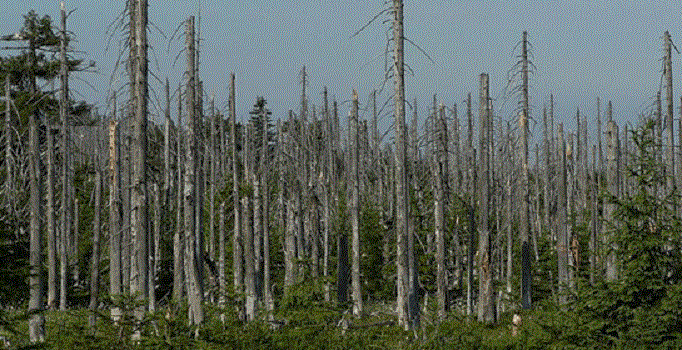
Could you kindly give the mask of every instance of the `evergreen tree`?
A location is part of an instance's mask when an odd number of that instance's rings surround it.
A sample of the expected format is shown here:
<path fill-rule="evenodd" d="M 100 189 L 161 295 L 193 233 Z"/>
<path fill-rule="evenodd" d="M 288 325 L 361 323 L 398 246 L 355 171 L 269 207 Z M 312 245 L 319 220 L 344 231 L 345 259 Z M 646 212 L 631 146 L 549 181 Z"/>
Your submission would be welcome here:
<path fill-rule="evenodd" d="M 571 343 L 590 347 L 596 344 L 606 347 L 629 348 L 642 348 L 654 346 L 678 346 L 681 338 L 682 316 L 679 306 L 682 302 L 682 280 L 680 272 L 680 229 L 682 223 L 674 205 L 679 195 L 672 189 L 666 188 L 665 165 L 657 156 L 661 151 L 661 144 L 657 142 L 654 130 L 655 122 L 649 120 L 631 134 L 636 148 L 626 174 L 635 182 L 635 189 L 619 199 L 613 194 L 606 194 L 604 200 L 616 204 L 616 209 L 613 221 L 608 224 L 613 228 L 612 245 L 620 273 L 619 279 L 611 282 L 599 282 L 591 287 L 584 281 L 577 291 L 577 297 L 568 311 L 574 324 L 564 328 L 564 334 Z"/>

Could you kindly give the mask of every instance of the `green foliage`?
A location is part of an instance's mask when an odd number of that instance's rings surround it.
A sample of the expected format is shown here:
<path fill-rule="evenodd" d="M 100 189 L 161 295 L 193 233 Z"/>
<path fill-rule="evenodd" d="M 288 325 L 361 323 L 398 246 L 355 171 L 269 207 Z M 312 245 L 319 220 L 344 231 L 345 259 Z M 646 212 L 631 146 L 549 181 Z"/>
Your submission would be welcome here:
<path fill-rule="evenodd" d="M 657 159 L 661 146 L 655 142 L 653 122 L 648 121 L 632 134 L 636 149 L 627 173 L 636 183 L 636 190 L 621 199 L 609 194 L 605 199 L 616 206 L 615 217 L 610 223 L 612 248 L 618 259 L 619 275 L 617 280 L 612 282 L 600 281 L 591 286 L 583 279 L 578 279 L 573 302 L 564 310 L 552 310 L 552 316 L 545 312 L 540 323 L 559 347 L 622 348 L 681 347 L 682 314 L 679 310 L 682 303 L 682 283 L 680 272 L 679 230 L 682 225 L 674 204 L 677 199 L 675 190 L 664 193 L 665 184 L 664 167 Z"/>

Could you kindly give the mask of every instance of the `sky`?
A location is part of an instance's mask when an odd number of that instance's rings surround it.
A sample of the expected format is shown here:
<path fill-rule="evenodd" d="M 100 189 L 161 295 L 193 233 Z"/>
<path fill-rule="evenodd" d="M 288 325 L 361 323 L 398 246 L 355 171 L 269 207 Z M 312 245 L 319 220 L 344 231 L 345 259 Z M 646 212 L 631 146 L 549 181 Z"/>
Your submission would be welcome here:
<path fill-rule="evenodd" d="M 592 122 L 596 117 L 596 99 L 613 100 L 615 121 L 635 124 L 639 113 L 652 103 L 661 80 L 662 34 L 669 29 L 673 42 L 682 43 L 682 1 L 569 0 L 485 1 L 405 0 L 405 35 L 414 45 L 406 42 L 406 62 L 413 72 L 406 77 L 406 98 L 411 101 L 416 98 L 420 120 L 424 119 L 436 93 L 438 101 L 451 108 L 456 102 L 462 120 L 467 92 L 471 92 L 477 110 L 478 75 L 484 71 L 490 75 L 490 91 L 496 113 L 501 121 L 512 121 L 516 99 L 504 95 L 508 72 L 517 61 L 518 46 L 523 30 L 527 31 L 536 70 L 531 77 L 532 132 L 541 135 L 541 111 L 552 93 L 555 97 L 555 116 L 570 130 L 574 130 L 576 108 Z M 275 119 L 299 109 L 301 66 L 307 66 L 309 103 L 321 106 L 323 86 L 340 102 L 348 100 L 354 88 L 358 90 L 361 105 L 365 106 L 372 90 L 381 88 L 392 56 L 384 57 L 389 27 L 387 15 L 381 16 L 357 35 L 352 36 L 388 5 L 382 0 L 357 1 L 301 0 L 256 0 L 240 2 L 215 0 L 165 1 L 149 0 L 151 60 L 152 119 L 158 118 L 158 100 L 163 98 L 161 82 L 167 77 L 175 88 L 179 82 L 185 63 L 182 22 L 190 15 L 201 16 L 198 26 L 201 37 L 200 73 L 207 99 L 215 95 L 215 107 L 226 110 L 230 72 L 236 73 L 237 115 L 247 116 L 258 96 L 265 96 Z M 96 62 L 97 73 L 79 73 L 74 78 L 74 94 L 109 114 L 106 97 L 125 83 L 126 76 L 115 66 L 123 33 L 114 29 L 115 20 L 124 9 L 125 0 L 66 0 L 66 10 L 76 10 L 70 15 L 68 27 L 77 36 L 73 48 L 85 52 L 82 57 Z M 59 0 L 10 0 L 0 15 L 0 34 L 14 33 L 22 26 L 22 15 L 33 9 L 39 14 L 59 19 Z M 678 115 L 681 56 L 674 51 L 673 63 L 675 110 Z M 383 132 L 392 125 L 392 109 L 388 106 L 379 122 Z M 379 98 L 381 104 L 389 98 L 393 88 L 389 80 Z M 340 109 L 341 116 L 347 115 L 349 104 L 345 102 Z"/>

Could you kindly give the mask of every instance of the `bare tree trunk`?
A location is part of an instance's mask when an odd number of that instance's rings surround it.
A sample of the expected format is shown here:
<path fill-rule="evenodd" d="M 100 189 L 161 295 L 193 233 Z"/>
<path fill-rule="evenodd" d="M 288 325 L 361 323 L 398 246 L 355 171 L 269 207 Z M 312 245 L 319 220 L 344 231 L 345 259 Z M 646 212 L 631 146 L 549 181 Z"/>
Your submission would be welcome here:
<path fill-rule="evenodd" d="M 184 272 L 185 258 L 185 246 L 186 242 L 183 222 L 184 218 L 184 186 L 183 171 L 184 163 L 183 156 L 184 152 L 183 148 L 182 113 L 182 104 L 183 100 L 180 95 L 181 85 L 179 85 L 178 90 L 179 94 L 178 101 L 177 145 L 176 165 L 177 169 L 176 210 L 176 226 L 174 231 L 173 244 L 173 294 L 172 299 L 174 303 L 178 304 L 183 299 L 185 288 L 185 276 Z"/>
<path fill-rule="evenodd" d="M 256 290 L 255 281 L 256 277 L 255 272 L 255 255 L 254 242 L 255 238 L 254 231 L 254 220 L 253 213 L 251 209 L 251 195 L 247 194 L 242 199 L 242 210 L 244 241 L 243 239 L 245 269 L 244 280 L 246 320 L 250 321 L 254 320 L 257 310 Z M 252 133 L 252 124 L 247 124 L 245 132 L 245 137 L 243 140 L 244 159 L 245 169 L 245 177 L 247 181 L 251 182 L 254 171 L 252 165 L 253 154 L 251 145 Z"/>
<path fill-rule="evenodd" d="M 67 222 L 68 214 L 69 170 L 69 164 L 68 160 L 69 154 L 69 124 L 68 120 L 69 116 L 68 91 L 68 69 L 66 59 L 66 11 L 62 5 L 61 14 L 60 63 L 60 104 L 61 138 L 62 162 L 62 176 L 61 181 L 62 185 L 60 214 L 61 218 L 60 247 L 59 246 L 60 254 L 60 310 L 66 310 L 67 298 L 67 266 L 68 262 L 67 251 L 67 238 L 69 235 L 69 226 Z"/>
<path fill-rule="evenodd" d="M 74 286 L 80 286 L 80 273 L 79 250 L 80 241 L 79 243 L 80 233 L 80 203 L 78 198 L 74 196 L 73 203 L 73 229 L 71 241 L 71 247 L 70 256 L 73 283 Z M 72 188 L 73 193 L 75 194 L 75 188 Z"/>
<path fill-rule="evenodd" d="M 270 256 L 270 240 L 269 217 L 269 194 L 268 177 L 270 160 L 269 153 L 269 135 L 267 122 L 267 118 L 263 119 L 263 129 L 261 153 L 261 180 L 262 198 L 261 202 L 262 210 L 262 229 L 263 251 L 263 298 L 265 305 L 265 309 L 269 312 L 274 311 L 274 300 L 272 294 L 271 283 Z"/>
<path fill-rule="evenodd" d="M 131 235 L 134 246 L 133 262 L 136 266 L 131 265 L 131 294 L 137 294 L 138 300 L 146 300 L 148 296 L 148 233 L 147 210 L 147 174 L 146 170 L 147 148 L 147 98 L 148 94 L 147 79 L 147 0 L 136 0 L 135 17 L 135 55 L 134 72 L 135 104 L 133 128 L 133 136 L 131 148 L 133 177 L 131 183 L 131 211 L 130 215 Z M 145 307 L 139 306 L 135 313 L 138 320 L 143 319 Z"/>
<path fill-rule="evenodd" d="M 397 311 L 399 324 L 407 330 L 411 329 L 411 321 L 408 317 L 408 292 L 409 284 L 407 267 L 408 259 L 407 252 L 408 218 L 409 213 L 406 162 L 406 140 L 405 119 L 404 54 L 403 15 L 403 0 L 393 0 L 393 24 L 394 62 L 393 66 L 394 86 L 395 93 L 394 98 L 396 136 L 395 141 L 395 187 L 397 203 L 396 211 L 397 279 L 396 283 L 397 289 Z"/>
<path fill-rule="evenodd" d="M 567 229 L 568 223 L 566 203 L 567 205 L 567 187 L 568 189 L 567 179 L 566 144 L 564 138 L 563 124 L 560 123 L 558 127 L 558 160 L 560 161 L 559 168 L 559 177 L 557 209 L 558 216 L 557 231 L 557 249 L 558 265 L 559 299 L 562 304 L 566 302 L 565 288 L 568 283 L 568 238 Z"/>
<path fill-rule="evenodd" d="M 99 300 L 99 274 L 100 252 L 101 221 L 102 171 L 99 156 L 101 152 L 101 146 L 99 138 L 99 132 L 98 130 L 97 145 L 97 154 L 95 164 L 95 183 L 94 206 L 93 231 L 92 244 L 92 253 L 90 281 L 90 296 L 89 309 L 91 313 L 89 316 L 89 327 L 94 329 L 96 321 L 96 312 L 98 308 Z"/>
<path fill-rule="evenodd" d="M 467 94 L 467 123 L 468 127 L 467 132 L 467 166 L 468 170 L 467 175 L 467 189 L 470 195 L 470 202 L 468 207 L 469 229 L 468 249 L 467 268 L 467 315 L 472 315 L 474 311 L 473 291 L 474 287 L 474 267 L 475 241 L 476 227 L 474 208 L 474 192 L 477 185 L 476 176 L 476 169 L 474 165 L 476 162 L 476 151 L 473 147 L 473 117 L 471 105 L 471 93 Z"/>
<path fill-rule="evenodd" d="M 219 215 L 219 223 L 218 232 L 219 236 L 218 255 L 218 302 L 219 306 L 224 307 L 226 300 L 226 295 L 227 291 L 225 270 L 226 266 L 225 246 L 226 242 L 225 231 L 226 230 L 225 223 L 226 202 L 224 201 L 220 204 Z"/>
<path fill-rule="evenodd" d="M 237 295 L 243 292 L 243 284 L 244 280 L 243 273 L 243 258 L 240 209 L 239 179 L 239 164 L 237 152 L 237 142 L 235 102 L 235 75 L 231 72 L 230 79 L 229 115 L 230 123 L 232 163 L 233 189 L 232 193 L 233 199 L 233 212 L 234 216 L 233 235 L 233 278 L 234 290 Z"/>
<path fill-rule="evenodd" d="M 6 73 L 5 78 L 5 118 L 4 122 L 5 150 L 5 158 L 4 163 L 6 176 L 4 185 L 6 190 L 7 207 L 10 214 L 15 215 L 15 209 L 14 211 L 15 203 L 10 199 L 15 197 L 14 161 L 13 151 L 13 135 L 14 129 L 11 116 L 11 105 L 10 82 L 10 75 Z"/>
<path fill-rule="evenodd" d="M 121 229 L 121 218 L 120 177 L 120 148 L 118 126 L 116 119 L 116 97 L 114 94 L 114 100 L 113 105 L 114 115 L 109 125 L 109 231 L 109 266 L 110 270 L 109 275 L 110 280 L 109 293 L 114 303 L 121 292 Z M 115 306 L 111 310 L 111 317 L 114 322 L 118 322 L 121 316 L 121 309 Z"/>
<path fill-rule="evenodd" d="M 667 30 L 664 34 L 664 49 L 665 53 L 664 64 L 664 72 L 666 83 L 666 146 L 665 150 L 666 164 L 666 178 L 667 190 L 668 192 L 672 191 L 675 186 L 675 172 L 674 147 L 675 145 L 673 137 L 673 113 L 672 58 L 672 43 L 669 32 Z M 627 133 L 625 141 L 627 142 Z"/>
<path fill-rule="evenodd" d="M 608 165 L 607 174 L 607 182 L 609 193 L 617 198 L 619 197 L 619 183 L 618 179 L 619 171 L 619 140 L 618 127 L 614 121 L 610 120 L 607 126 L 607 161 Z M 610 203 L 606 201 L 604 216 L 610 221 L 610 233 L 605 236 L 610 248 L 606 260 L 606 280 L 612 282 L 618 280 L 618 269 L 616 261 L 616 255 L 613 251 L 616 247 L 610 241 L 613 236 L 612 232 L 617 224 L 614 218 L 616 207 L 616 203 Z"/>
<path fill-rule="evenodd" d="M 190 324 L 198 325 L 203 322 L 203 311 L 202 306 L 203 296 L 199 287 L 200 270 L 203 266 L 198 266 L 197 247 L 198 242 L 196 200 L 198 196 L 197 181 L 197 135 L 199 131 L 197 127 L 195 85 L 195 71 L 194 28 L 194 17 L 190 16 L 186 23 L 187 66 L 188 78 L 186 95 L 188 119 L 187 125 L 186 154 L 185 164 L 184 213 L 185 234 L 187 242 L 188 262 L 187 262 L 189 282 L 188 292 Z"/>
<path fill-rule="evenodd" d="M 478 227 L 479 238 L 478 265 L 479 286 L 478 301 L 478 321 L 483 322 L 490 323 L 494 322 L 495 314 L 493 301 L 494 295 L 492 282 L 491 247 L 491 239 L 488 221 L 490 208 L 489 207 L 490 189 L 489 178 L 490 167 L 489 152 L 489 136 L 488 131 L 490 128 L 490 113 L 488 107 L 488 101 L 489 97 L 488 90 L 488 76 L 485 72 L 480 75 L 480 99 L 479 104 L 480 126 L 479 148 L 480 154 L 479 168 L 480 168 L 478 176 L 479 180 L 478 193 L 480 217 Z"/>
<path fill-rule="evenodd" d="M 591 220 L 589 247 L 589 281 L 592 286 L 595 282 L 597 273 L 598 235 L 599 220 L 598 207 L 598 174 L 596 166 L 597 157 L 597 146 L 592 144 L 592 167 L 591 171 L 592 175 L 590 185 L 590 194 L 591 198 L 590 202 Z"/>
<path fill-rule="evenodd" d="M 352 110 L 350 114 L 350 124 L 351 128 L 350 133 L 350 150 L 351 154 L 350 175 L 352 184 L 350 209 L 352 232 L 352 290 L 353 314 L 357 316 L 361 315 L 363 311 L 360 276 L 360 236 L 359 227 L 360 223 L 359 200 L 359 185 L 360 180 L 359 175 L 359 138 L 358 99 L 357 92 L 353 89 L 353 99 Z"/>
<path fill-rule="evenodd" d="M 416 204 L 417 210 L 412 210 L 412 204 L 410 200 L 409 190 L 407 190 L 408 202 L 407 250 L 407 269 L 408 289 L 407 293 L 408 299 L 408 317 L 410 321 L 410 327 L 414 329 L 418 328 L 420 320 L 419 317 L 419 305 L 417 293 L 418 271 L 417 263 L 415 258 L 414 241 L 421 222 L 417 220 L 418 212 L 422 206 L 423 192 L 418 179 L 418 175 L 421 171 L 419 164 L 420 160 L 419 145 L 418 116 L 417 101 L 415 98 L 413 105 L 413 115 L 407 139 L 407 152 L 406 157 L 407 171 L 407 178 L 414 194 L 416 197 Z M 427 235 L 427 252 L 430 248 L 429 244 L 431 235 Z M 426 126 L 426 137 L 428 137 L 428 126 Z M 431 164 L 427 160 L 427 167 Z"/>
<path fill-rule="evenodd" d="M 332 232 L 331 197 L 331 193 L 332 189 L 331 184 L 332 173 L 333 169 L 332 164 L 333 159 L 332 152 L 333 148 L 332 127 L 332 121 L 329 112 L 327 90 L 326 85 L 323 92 L 324 106 L 324 118 L 323 123 L 324 127 L 325 153 L 324 157 L 326 161 L 324 165 L 324 174 L 325 178 L 323 184 L 323 194 L 324 192 L 323 203 L 324 229 L 323 238 L 323 275 L 325 279 L 325 301 L 328 302 L 332 299 L 330 293 L 331 287 L 328 278 L 330 275 L 330 236 Z"/>
<path fill-rule="evenodd" d="M 156 278 L 157 268 L 160 262 L 160 250 L 161 218 L 161 194 L 157 183 L 151 184 L 151 189 L 148 189 L 151 197 L 153 213 L 152 215 L 153 225 L 152 239 L 149 240 L 148 249 L 148 311 L 153 313 L 156 309 Z"/>
<path fill-rule="evenodd" d="M 48 269 L 47 290 L 47 308 L 52 310 L 56 309 L 57 295 L 57 231 L 55 219 L 55 186 L 54 171 L 55 165 L 54 142 L 53 127 L 49 120 L 46 124 L 47 136 L 47 205 L 46 212 L 47 220 L 46 224 L 47 234 L 47 251 L 48 259 L 47 263 Z M 5 137 L 10 137 L 8 132 Z M 9 160 L 6 157 L 6 162 Z"/>
<path fill-rule="evenodd" d="M 163 187 L 162 192 L 160 217 L 163 232 L 169 232 L 173 230 L 170 218 L 171 212 L 173 211 L 172 198 L 173 200 L 172 188 L 177 188 L 177 183 L 173 184 L 171 182 L 173 179 L 173 175 L 171 167 L 171 132 L 170 99 L 169 82 L 166 77 L 165 85 L 164 134 L 164 170 Z M 156 267 L 160 270 L 162 267 L 160 263 L 160 255 L 158 258 Z M 159 250 L 160 249 L 159 245 L 155 243 L 155 247 Z M 153 271 L 156 273 L 159 271 Z"/>
<path fill-rule="evenodd" d="M 216 117 L 214 107 L 214 97 L 212 95 L 210 105 L 210 133 L 209 148 L 210 164 L 209 197 L 209 242 L 208 246 L 209 254 L 209 258 L 212 262 L 216 262 L 216 251 L 215 242 L 216 236 L 215 213 L 216 205 L 215 201 L 217 180 L 217 173 L 218 169 L 217 165 L 218 161 L 218 157 L 216 154 L 216 142 L 217 136 Z M 217 282 L 211 273 L 211 290 L 213 290 Z M 214 302 L 215 297 L 213 292 L 210 293 L 211 302 Z"/>
<path fill-rule="evenodd" d="M 37 110 L 29 115 L 29 152 L 30 220 L 29 265 L 30 269 L 28 313 L 34 312 L 29 321 L 29 337 L 31 342 L 43 342 L 45 335 L 44 325 L 45 321 L 41 312 L 44 308 L 43 292 L 44 286 L 42 275 L 42 227 L 41 223 L 42 211 L 42 197 L 40 177 L 41 173 L 41 167 L 38 128 L 38 114 Z M 30 64 L 29 68 L 30 78 L 30 96 L 33 101 L 37 101 L 37 93 L 34 69 L 36 45 L 33 38 L 30 38 Z M 30 29 L 33 34 L 33 28 Z"/>
<path fill-rule="evenodd" d="M 445 203 L 447 196 L 445 192 L 447 188 L 448 170 L 448 142 L 447 123 L 445 115 L 445 108 L 441 103 L 436 125 L 437 135 L 435 139 L 436 172 L 435 177 L 435 201 L 434 206 L 435 224 L 436 262 L 437 268 L 436 277 L 438 308 L 438 313 L 441 318 L 445 317 L 447 311 L 446 296 L 447 291 L 446 286 L 445 231 Z"/>
<path fill-rule="evenodd" d="M 521 138 L 521 157 L 522 167 L 521 182 L 522 192 L 520 225 L 521 263 L 522 276 L 521 281 L 521 296 L 522 306 L 525 310 L 531 308 L 531 272 L 529 234 L 530 228 L 529 205 L 529 195 L 528 146 L 528 129 L 529 107 L 528 84 L 528 65 L 527 42 L 527 32 L 523 31 L 523 38 L 522 46 L 523 82 L 522 88 L 523 98 L 523 110 L 520 118 Z"/>

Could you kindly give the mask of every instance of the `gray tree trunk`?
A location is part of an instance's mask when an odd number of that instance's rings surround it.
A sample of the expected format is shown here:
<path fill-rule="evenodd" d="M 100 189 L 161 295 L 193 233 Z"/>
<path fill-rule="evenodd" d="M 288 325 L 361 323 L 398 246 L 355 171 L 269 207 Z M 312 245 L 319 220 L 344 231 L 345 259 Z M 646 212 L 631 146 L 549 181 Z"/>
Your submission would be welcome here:
<path fill-rule="evenodd" d="M 608 123 L 606 132 L 607 136 L 607 183 L 610 194 L 618 198 L 620 193 L 619 190 L 619 173 L 620 169 L 619 164 L 619 140 L 618 127 L 614 121 L 611 119 Z M 618 269 L 614 249 L 616 248 L 614 244 L 610 242 L 613 235 L 613 231 L 618 223 L 615 223 L 614 216 L 617 205 L 606 200 L 604 215 L 609 222 L 609 233 L 606 235 L 607 243 L 609 247 L 606 259 L 606 280 L 612 282 L 618 280 Z"/>
<path fill-rule="evenodd" d="M 186 23 L 187 66 L 188 78 L 186 93 L 188 119 L 187 123 L 186 154 L 185 164 L 184 211 L 185 236 L 187 241 L 188 260 L 186 265 L 188 269 L 186 273 L 189 280 L 188 292 L 189 308 L 189 318 L 190 324 L 198 325 L 203 322 L 203 296 L 199 287 L 200 281 L 200 269 L 203 267 L 198 265 L 197 248 L 198 240 L 196 209 L 198 193 L 197 185 L 197 134 L 201 131 L 197 130 L 196 101 L 195 91 L 196 79 L 194 40 L 194 17 L 190 16 Z"/>
<path fill-rule="evenodd" d="M 559 300 L 562 304 L 566 302 L 565 288 L 568 283 L 568 240 L 567 227 L 568 223 L 567 210 L 567 187 L 568 189 L 567 179 L 566 144 L 564 138 L 563 124 L 560 123 L 558 127 L 558 160 L 560 161 L 558 178 L 559 182 L 558 187 L 558 193 L 557 210 L 558 216 L 557 229 L 557 250 L 558 264 Z"/>
<path fill-rule="evenodd" d="M 100 252 L 101 220 L 102 172 L 99 156 L 101 153 L 101 149 L 98 131 L 97 144 L 97 154 L 95 164 L 95 183 L 94 206 L 93 231 L 92 244 L 92 253 L 90 275 L 90 294 L 89 309 L 91 313 L 89 316 L 89 327 L 94 329 L 96 321 L 96 313 L 99 303 L 99 274 Z"/>
<path fill-rule="evenodd" d="M 244 268 L 245 308 L 247 321 L 251 321 L 255 319 L 257 303 L 256 292 L 255 255 L 254 242 L 255 238 L 254 231 L 254 221 L 253 212 L 251 209 L 251 195 L 247 194 L 242 199 L 242 208 L 243 228 L 244 238 L 243 242 L 244 256 Z M 245 131 L 245 135 L 242 149 L 244 150 L 245 177 L 248 182 L 252 182 L 252 174 L 254 173 L 252 165 L 253 154 L 251 145 L 252 133 L 252 124 L 248 124 Z"/>
<path fill-rule="evenodd" d="M 212 97 L 210 103 L 210 110 L 209 114 L 210 118 L 209 127 L 210 128 L 209 132 L 210 138 L 207 146 L 208 150 L 209 164 L 210 168 L 209 173 L 209 218 L 208 255 L 210 262 L 216 262 L 216 249 L 215 245 L 216 235 L 216 225 L 215 200 L 217 180 L 217 166 L 216 143 L 217 134 L 216 121 L 216 117 L 214 107 L 214 97 Z M 210 285 L 209 294 L 210 302 L 215 302 L 215 297 L 214 292 L 217 282 L 212 273 L 210 276 Z"/>
<path fill-rule="evenodd" d="M 438 116 L 435 121 L 437 134 L 435 138 L 435 149 L 436 163 L 435 168 L 436 172 L 435 177 L 435 201 L 434 205 L 435 225 L 436 263 L 437 267 L 436 278 L 438 309 L 438 313 L 441 318 L 445 317 L 447 311 L 446 296 L 447 291 L 446 284 L 446 270 L 445 243 L 446 225 L 445 220 L 446 194 L 448 174 L 448 142 L 447 123 L 445 115 L 445 108 L 441 103 Z"/>
<path fill-rule="evenodd" d="M 132 166 L 131 197 L 131 211 L 130 215 L 131 237 L 134 247 L 133 260 L 135 267 L 131 263 L 131 294 L 137 294 L 138 300 L 146 300 L 148 296 L 148 232 L 147 209 L 147 174 L 146 170 L 147 150 L 147 99 L 148 95 L 147 78 L 147 0 L 136 0 L 135 17 L 135 51 L 134 74 L 134 87 L 135 91 L 134 104 L 133 138 L 131 144 Z M 135 315 L 138 320 L 143 319 L 145 307 L 141 306 L 136 309 Z"/>
<path fill-rule="evenodd" d="M 7 205 L 9 213 L 15 216 L 15 203 L 10 199 L 15 197 L 14 160 L 13 151 L 13 135 L 14 129 L 11 116 L 11 105 L 10 82 L 10 74 L 5 74 L 5 84 L 4 88 L 5 92 L 5 113 L 4 118 L 5 154 L 4 166 L 5 164 L 5 172 L 6 176 L 4 185 L 6 190 Z"/>
<path fill-rule="evenodd" d="M 231 72 L 230 79 L 229 115 L 230 123 L 230 128 L 231 138 L 230 136 L 232 158 L 233 206 L 234 223 L 233 228 L 233 278 L 234 290 L 237 295 L 243 292 L 243 284 L 244 280 L 243 273 L 243 257 L 241 228 L 239 182 L 240 184 L 239 171 L 239 164 L 237 152 L 237 142 L 235 102 L 235 75 Z"/>
<path fill-rule="evenodd" d="M 110 269 L 109 278 L 110 278 L 109 293 L 113 302 L 116 302 L 118 296 L 122 293 L 121 286 L 121 249 L 122 213 L 120 191 L 120 135 L 118 131 L 118 123 L 115 118 L 116 104 L 114 94 L 114 116 L 110 122 L 109 127 L 109 233 L 109 265 Z M 118 322 L 121 316 L 121 308 L 114 306 L 111 310 L 111 317 L 114 322 Z"/>
<path fill-rule="evenodd" d="M 219 213 L 219 218 L 218 233 L 219 237 L 218 254 L 218 302 L 219 306 L 224 307 L 226 300 L 227 287 L 225 271 L 226 265 L 225 247 L 226 243 L 226 231 L 225 223 L 226 217 L 226 202 L 222 201 L 220 206 Z"/>
<path fill-rule="evenodd" d="M 46 125 L 47 133 L 47 202 L 46 214 L 47 218 L 46 226 L 47 232 L 47 254 L 48 258 L 47 265 L 48 269 L 47 284 L 47 308 L 52 310 L 56 309 L 57 295 L 57 229 L 55 219 L 55 181 L 54 177 L 55 163 L 54 144 L 53 127 L 51 123 L 47 121 Z M 6 137 L 10 136 L 8 132 Z"/>
<path fill-rule="evenodd" d="M 490 323 L 494 322 L 495 314 L 493 299 L 494 295 L 492 281 L 492 255 L 490 231 L 488 222 L 490 207 L 489 203 L 490 193 L 489 175 L 490 169 L 489 151 L 490 147 L 489 144 L 490 114 L 488 107 L 489 94 L 488 75 L 483 72 L 480 76 L 479 111 L 480 121 L 480 127 L 479 148 L 480 154 L 478 178 L 479 182 L 478 189 L 478 195 L 480 216 L 478 226 L 479 239 L 478 260 L 479 291 L 478 294 L 478 321 L 483 322 Z"/>
<path fill-rule="evenodd" d="M 183 173 L 184 161 L 183 156 L 184 152 L 183 147 L 184 141 L 182 127 L 182 106 L 183 100 L 179 95 L 178 100 L 177 146 L 176 163 L 177 172 L 176 175 L 177 190 L 176 188 L 176 223 L 173 240 L 173 294 L 172 299 L 174 303 L 178 304 L 183 299 L 185 288 L 185 276 L 184 271 L 185 261 L 185 246 L 186 242 L 183 222 L 184 218 L 184 184 Z M 182 91 L 180 84 L 177 92 Z"/>
<path fill-rule="evenodd" d="M 68 213 L 69 171 L 69 127 L 68 80 L 68 69 L 66 61 L 66 13 L 64 8 L 61 12 L 61 26 L 62 28 L 60 44 L 60 104 L 61 138 L 62 162 L 61 187 L 61 203 L 60 214 L 61 218 L 60 247 L 60 292 L 59 294 L 60 300 L 59 310 L 66 310 L 67 302 L 67 266 L 68 262 L 67 251 L 67 237 L 69 236 Z"/>
<path fill-rule="evenodd" d="M 44 281 L 42 277 L 42 227 L 41 223 L 42 213 L 42 197 L 40 175 L 41 177 L 41 166 L 38 127 L 38 114 L 37 110 L 29 115 L 29 142 L 28 146 L 29 152 L 30 220 L 29 237 L 29 267 L 30 271 L 29 284 L 29 294 L 28 313 L 37 312 L 29 318 L 29 337 L 31 342 L 44 342 L 45 333 L 44 326 L 45 320 L 41 312 L 44 308 L 43 292 L 44 286 Z M 30 94 L 32 101 L 37 99 L 37 91 L 34 71 L 36 46 L 32 37 L 29 44 L 30 64 L 29 68 L 30 78 Z M 29 29 L 33 32 L 33 28 Z"/>
<path fill-rule="evenodd" d="M 666 89 L 666 135 L 665 156 L 667 192 L 672 191 L 675 186 L 675 164 L 674 149 L 675 145 L 673 137 L 673 101 L 672 52 L 672 43 L 669 32 L 667 30 L 664 34 L 664 49 L 665 53 L 664 64 L 664 70 Z M 625 140 L 627 143 L 627 133 Z"/>
<path fill-rule="evenodd" d="M 411 329 L 411 321 L 408 317 L 408 290 L 409 286 L 408 273 L 408 254 L 407 250 L 408 228 L 408 217 L 409 213 L 406 163 L 406 154 L 407 148 L 405 122 L 404 52 L 403 17 L 403 0 L 393 0 L 393 22 L 392 27 L 393 31 L 394 55 L 393 69 L 394 83 L 394 110 L 396 135 L 395 140 L 395 170 L 396 212 L 397 279 L 396 283 L 397 289 L 397 310 L 399 324 L 407 330 Z"/>
<path fill-rule="evenodd" d="M 528 84 L 528 73 L 527 32 L 523 31 L 522 54 L 522 66 L 523 82 L 522 88 L 523 100 L 523 110 L 520 118 L 521 138 L 521 161 L 522 165 L 521 182 L 521 192 L 522 196 L 521 203 L 520 229 L 521 267 L 522 272 L 521 283 L 521 302 L 524 309 L 531 309 L 531 272 L 529 234 L 530 230 L 529 201 L 530 201 L 528 153 L 528 129 L 529 107 Z"/>
<path fill-rule="evenodd" d="M 360 185 L 359 170 L 359 132 L 358 99 L 357 92 L 353 89 L 353 100 L 352 109 L 350 115 L 350 126 L 351 124 L 350 137 L 351 155 L 350 174 L 352 186 L 351 191 L 351 200 L 350 207 L 352 234 L 352 290 L 353 314 L 357 316 L 361 315 L 363 311 L 363 307 L 360 277 L 360 226 L 359 189 Z"/>

